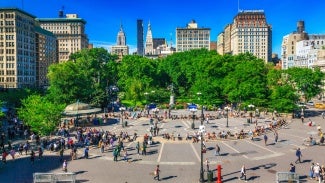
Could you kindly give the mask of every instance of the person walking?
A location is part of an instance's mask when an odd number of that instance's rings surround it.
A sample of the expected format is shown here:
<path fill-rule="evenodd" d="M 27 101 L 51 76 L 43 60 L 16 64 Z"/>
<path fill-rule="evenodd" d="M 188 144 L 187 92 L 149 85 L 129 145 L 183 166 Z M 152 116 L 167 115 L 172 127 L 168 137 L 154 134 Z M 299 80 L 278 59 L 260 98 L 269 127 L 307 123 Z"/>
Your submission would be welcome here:
<path fill-rule="evenodd" d="M 136 145 L 137 152 L 138 156 L 140 153 L 140 142 L 138 141 Z"/>
<path fill-rule="evenodd" d="M 89 158 L 89 148 L 87 146 L 84 151 L 84 158 L 87 159 Z"/>
<path fill-rule="evenodd" d="M 314 164 L 312 161 L 309 172 L 310 179 L 313 179 L 314 177 Z"/>
<path fill-rule="evenodd" d="M 126 147 L 123 151 L 123 153 L 124 161 L 128 162 L 128 155 Z"/>
<path fill-rule="evenodd" d="M 67 172 L 67 161 L 65 159 L 63 163 L 62 170 L 65 172 Z"/>
<path fill-rule="evenodd" d="M 274 138 L 276 144 L 278 140 L 278 134 L 276 130 L 274 133 Z"/>
<path fill-rule="evenodd" d="M 215 156 L 219 155 L 220 157 L 220 147 L 217 143 L 215 149 Z"/>
<path fill-rule="evenodd" d="M 301 163 L 301 159 L 302 155 L 300 148 L 297 148 L 296 153 L 297 160 L 295 162 L 297 165 L 297 162 Z"/>
<path fill-rule="evenodd" d="M 61 147 L 59 154 L 60 154 L 60 162 L 63 162 L 64 149 Z"/>
<path fill-rule="evenodd" d="M 30 159 L 32 164 L 34 164 L 35 157 L 35 153 L 34 150 L 31 150 L 31 155 Z"/>
<path fill-rule="evenodd" d="M 40 146 L 38 149 L 38 156 L 39 154 L 38 159 L 40 160 L 42 158 L 43 152 L 42 148 Z"/>
<path fill-rule="evenodd" d="M 241 175 L 239 179 L 239 180 L 243 180 L 244 177 L 244 181 L 247 182 L 246 175 L 246 169 L 245 165 L 242 165 L 240 173 L 241 173 Z"/>
<path fill-rule="evenodd" d="M 157 165 L 155 170 L 154 173 L 155 177 L 154 175 L 154 180 L 158 179 L 156 180 L 160 181 L 159 174 L 160 176 L 160 171 L 161 171 L 159 167 L 159 165 Z"/>
<path fill-rule="evenodd" d="M 206 171 L 209 172 L 209 163 L 210 163 L 207 157 L 205 162 L 206 164 Z"/>
<path fill-rule="evenodd" d="M 268 138 L 266 134 L 264 134 L 264 140 L 265 146 L 267 146 L 267 142 Z"/>
<path fill-rule="evenodd" d="M 322 178 L 320 176 L 321 170 L 321 168 L 319 163 L 315 163 L 317 164 L 313 167 L 314 175 L 316 179 L 316 181 L 318 181 Z"/>
<path fill-rule="evenodd" d="M 289 172 L 294 173 L 295 173 L 295 165 L 292 163 L 290 163 L 290 165 Z"/>

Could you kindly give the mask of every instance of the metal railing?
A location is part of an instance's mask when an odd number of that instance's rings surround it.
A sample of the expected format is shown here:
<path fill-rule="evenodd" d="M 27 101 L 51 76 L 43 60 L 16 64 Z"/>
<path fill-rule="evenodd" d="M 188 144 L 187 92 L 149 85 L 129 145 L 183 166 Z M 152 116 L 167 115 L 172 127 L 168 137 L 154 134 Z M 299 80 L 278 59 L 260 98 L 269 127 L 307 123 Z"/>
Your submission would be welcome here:
<path fill-rule="evenodd" d="M 76 174 L 74 173 L 34 173 L 33 176 L 33 183 L 55 183 L 60 182 L 60 183 L 64 182 L 69 183 L 75 183 L 76 181 Z"/>
<path fill-rule="evenodd" d="M 276 183 L 282 183 L 286 182 L 291 183 L 299 183 L 299 175 L 297 173 L 287 172 L 277 172 L 276 177 Z"/>

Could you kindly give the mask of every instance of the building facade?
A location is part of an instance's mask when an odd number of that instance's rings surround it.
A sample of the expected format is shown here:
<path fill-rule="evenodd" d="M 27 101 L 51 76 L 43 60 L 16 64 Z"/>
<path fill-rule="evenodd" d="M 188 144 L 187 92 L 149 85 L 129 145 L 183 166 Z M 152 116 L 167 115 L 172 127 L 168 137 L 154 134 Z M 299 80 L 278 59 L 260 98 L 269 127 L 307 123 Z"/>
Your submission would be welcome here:
<path fill-rule="evenodd" d="M 294 61 L 296 53 L 296 43 L 302 40 L 307 40 L 308 38 L 308 33 L 305 32 L 305 26 L 304 21 L 298 21 L 297 24 L 297 30 L 289 34 L 284 36 L 282 41 L 281 50 L 282 65 L 282 69 L 287 69 L 294 66 Z"/>
<path fill-rule="evenodd" d="M 126 44 L 126 36 L 123 29 L 123 27 L 121 24 L 120 28 L 119 33 L 118 31 L 116 45 L 111 47 L 111 54 L 115 54 L 119 56 L 119 60 L 120 58 L 121 60 L 124 55 L 128 55 L 129 53 L 129 48 Z"/>
<path fill-rule="evenodd" d="M 61 10 L 59 13 L 59 18 L 39 18 L 37 19 L 41 27 L 53 33 L 57 37 L 58 43 L 59 58 L 58 56 L 59 63 L 60 62 L 68 61 L 71 54 L 88 47 L 88 38 L 85 32 L 85 28 L 86 22 L 83 18 L 79 18 L 77 14 L 66 14 L 65 19 L 62 15 Z"/>
<path fill-rule="evenodd" d="M 36 79 L 36 83 L 37 87 L 44 88 L 50 85 L 47 78 L 48 68 L 50 65 L 57 62 L 58 53 L 57 46 L 57 40 L 55 35 L 51 32 L 45 30 L 40 27 L 36 27 L 35 32 L 36 30 Z"/>
<path fill-rule="evenodd" d="M 149 21 L 148 26 L 146 37 L 145 50 L 145 55 L 152 55 L 154 54 L 153 39 L 151 28 L 151 25 Z"/>
<path fill-rule="evenodd" d="M 16 8 L 1 8 L 0 11 L 0 87 L 5 88 L 11 88 L 34 87 L 36 84 L 36 60 L 35 29 L 36 25 L 35 16 Z"/>
<path fill-rule="evenodd" d="M 52 33 L 41 28 L 35 18 L 36 17 L 26 12 L 16 8 L 0 8 L 0 88 L 13 88 L 36 87 L 43 87 L 48 86 L 47 74 L 49 65 L 53 63 L 57 62 L 57 43 L 56 36 Z"/>
<path fill-rule="evenodd" d="M 257 57 L 262 59 L 266 62 L 271 62 L 272 54 L 272 30 L 271 25 L 267 24 L 266 18 L 265 14 L 263 10 L 245 10 L 239 12 L 234 18 L 232 24 L 228 24 L 222 33 L 218 35 L 223 35 L 223 39 L 218 39 L 217 44 L 219 48 L 220 54 L 232 54 L 237 55 L 237 54 L 249 52 Z"/>
<path fill-rule="evenodd" d="M 143 20 L 139 19 L 137 21 L 137 54 L 141 56 L 145 55 L 144 54 L 144 41 L 143 38 L 144 40 L 143 36 L 144 38 L 143 25 Z"/>
<path fill-rule="evenodd" d="M 211 29 L 209 28 L 198 28 L 198 24 L 193 20 L 184 28 L 176 28 L 176 51 L 179 52 L 188 51 L 188 50 L 205 48 L 209 50 L 210 50 L 210 33 Z"/>
<path fill-rule="evenodd" d="M 318 57 L 318 53 L 325 45 L 325 35 L 323 35 L 319 34 L 319 35 L 314 34 L 308 36 L 308 40 L 302 40 L 296 43 L 296 52 L 293 62 L 294 60 L 294 64 L 292 64 L 296 67 L 303 67 L 312 68 L 316 62 Z"/>

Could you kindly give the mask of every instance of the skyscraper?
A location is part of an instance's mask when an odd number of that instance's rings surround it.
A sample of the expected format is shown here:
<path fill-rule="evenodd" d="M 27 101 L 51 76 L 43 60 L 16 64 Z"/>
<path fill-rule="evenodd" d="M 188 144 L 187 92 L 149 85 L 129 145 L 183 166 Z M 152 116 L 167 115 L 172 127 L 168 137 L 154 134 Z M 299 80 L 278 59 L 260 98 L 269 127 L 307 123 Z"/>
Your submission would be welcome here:
<path fill-rule="evenodd" d="M 122 23 L 120 26 L 120 29 L 117 35 L 117 39 L 116 44 L 115 46 L 112 46 L 111 51 L 112 54 L 114 54 L 118 55 L 121 60 L 124 55 L 128 55 L 129 53 L 129 48 L 126 44 L 126 38 L 123 28 Z"/>
<path fill-rule="evenodd" d="M 144 54 L 144 44 L 143 35 L 144 37 L 143 28 L 143 20 L 139 19 L 137 21 L 137 54 L 143 56 Z"/>
<path fill-rule="evenodd" d="M 148 28 L 146 38 L 145 51 L 145 55 L 151 55 L 155 53 L 153 53 L 154 51 L 153 44 L 153 40 L 151 28 L 150 21 L 148 24 Z"/>
<path fill-rule="evenodd" d="M 271 61 L 272 51 L 272 31 L 271 26 L 267 23 L 265 14 L 263 10 L 245 10 L 239 12 L 234 18 L 232 24 L 228 24 L 225 28 L 222 36 L 218 37 L 224 39 L 218 39 L 218 44 L 219 50 L 223 50 L 224 53 L 238 54 L 247 52 L 251 53 L 257 57 L 262 59 L 267 62 Z M 225 47 L 222 49 L 219 47 L 223 45 Z"/>

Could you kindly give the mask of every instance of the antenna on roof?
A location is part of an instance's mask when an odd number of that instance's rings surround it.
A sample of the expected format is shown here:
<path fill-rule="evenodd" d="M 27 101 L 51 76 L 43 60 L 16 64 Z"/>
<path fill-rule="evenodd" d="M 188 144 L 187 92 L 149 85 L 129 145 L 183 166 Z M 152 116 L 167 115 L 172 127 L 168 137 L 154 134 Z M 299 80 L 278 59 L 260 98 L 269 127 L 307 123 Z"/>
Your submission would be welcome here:
<path fill-rule="evenodd" d="M 238 12 L 239 14 L 240 10 L 239 6 L 240 0 L 238 0 Z"/>

